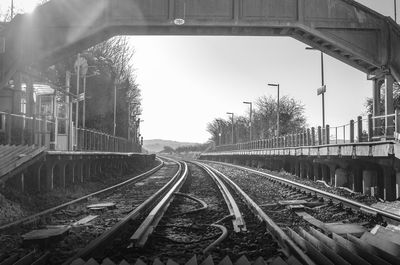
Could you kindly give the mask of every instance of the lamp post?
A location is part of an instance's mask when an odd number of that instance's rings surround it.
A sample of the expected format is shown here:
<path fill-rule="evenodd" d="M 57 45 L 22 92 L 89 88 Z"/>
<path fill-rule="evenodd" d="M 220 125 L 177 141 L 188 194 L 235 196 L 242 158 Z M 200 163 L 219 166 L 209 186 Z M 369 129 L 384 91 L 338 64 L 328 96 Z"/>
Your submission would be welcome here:
<path fill-rule="evenodd" d="M 320 54 L 321 52 L 321 86 L 317 91 L 317 95 L 321 95 L 322 101 L 322 125 L 324 129 L 325 127 L 325 104 L 324 95 L 326 92 L 326 86 L 324 80 L 324 60 L 323 53 L 321 50 Z M 317 50 L 317 49 L 310 47 L 306 47 L 306 50 Z"/>
<path fill-rule="evenodd" d="M 250 124 L 249 132 L 250 130 L 250 134 L 249 138 L 251 142 L 252 138 L 252 102 L 243 102 L 244 104 L 248 104 L 250 107 L 250 113 L 249 117 L 250 119 L 249 126 Z"/>
<path fill-rule="evenodd" d="M 268 84 L 268 86 L 278 87 L 277 88 L 277 123 L 276 136 L 278 136 L 279 138 L 280 132 L 280 113 L 279 109 L 280 105 L 280 84 Z"/>
<path fill-rule="evenodd" d="M 230 112 L 227 112 L 228 115 L 231 115 L 232 129 L 232 136 L 231 140 L 233 146 L 234 143 L 234 113 Z"/>

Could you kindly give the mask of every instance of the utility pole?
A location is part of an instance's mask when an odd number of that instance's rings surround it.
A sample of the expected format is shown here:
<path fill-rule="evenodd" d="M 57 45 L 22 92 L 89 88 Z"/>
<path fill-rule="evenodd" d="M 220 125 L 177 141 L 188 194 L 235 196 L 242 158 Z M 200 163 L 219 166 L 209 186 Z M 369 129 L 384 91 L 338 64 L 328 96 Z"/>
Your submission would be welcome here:
<path fill-rule="evenodd" d="M 244 104 L 248 104 L 250 107 L 250 112 L 249 119 L 250 117 L 249 126 L 250 124 L 249 128 L 250 134 L 249 138 L 251 142 L 252 140 L 252 102 L 243 102 Z"/>
<path fill-rule="evenodd" d="M 280 117 L 280 112 L 279 114 L 280 106 L 280 84 L 267 84 L 270 86 L 277 87 L 277 123 L 276 128 L 277 126 L 276 136 L 279 137 L 280 135 L 280 121 L 279 123 Z"/>
<path fill-rule="evenodd" d="M 397 0 L 394 0 L 394 15 L 395 21 L 397 24 Z"/>
<path fill-rule="evenodd" d="M 234 143 L 234 113 L 228 112 L 226 113 L 229 115 L 231 115 L 232 129 L 231 142 L 233 146 Z"/>
<path fill-rule="evenodd" d="M 322 99 L 322 127 L 325 128 L 325 104 L 324 95 L 326 92 L 326 86 L 324 80 L 324 58 L 323 53 L 324 52 L 320 51 L 321 55 L 321 86 L 317 91 L 317 95 L 321 95 Z M 306 47 L 306 50 L 317 50 L 317 49 L 310 47 Z"/>

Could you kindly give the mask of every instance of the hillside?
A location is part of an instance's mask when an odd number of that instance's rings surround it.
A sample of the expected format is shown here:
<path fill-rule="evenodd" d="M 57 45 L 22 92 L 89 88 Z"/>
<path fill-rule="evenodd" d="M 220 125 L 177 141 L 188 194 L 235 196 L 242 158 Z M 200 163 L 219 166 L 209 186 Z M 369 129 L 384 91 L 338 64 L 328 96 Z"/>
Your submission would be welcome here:
<path fill-rule="evenodd" d="M 197 145 L 198 143 L 179 142 L 175 141 L 167 140 L 155 139 L 151 139 L 153 140 L 144 140 L 143 143 L 143 148 L 147 150 L 148 152 L 152 153 L 156 153 L 162 151 L 164 148 L 164 146 L 168 146 L 174 148 L 172 149 L 176 149 L 178 147 L 184 146 Z"/>

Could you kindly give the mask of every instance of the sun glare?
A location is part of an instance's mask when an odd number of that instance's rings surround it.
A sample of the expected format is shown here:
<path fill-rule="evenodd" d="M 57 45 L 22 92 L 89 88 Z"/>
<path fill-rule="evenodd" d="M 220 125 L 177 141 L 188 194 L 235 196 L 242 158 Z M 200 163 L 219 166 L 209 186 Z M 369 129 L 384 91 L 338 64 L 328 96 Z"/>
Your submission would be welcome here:
<path fill-rule="evenodd" d="M 15 5 L 17 5 L 26 13 L 30 13 L 35 9 L 38 4 L 38 1 L 34 0 L 15 0 Z"/>

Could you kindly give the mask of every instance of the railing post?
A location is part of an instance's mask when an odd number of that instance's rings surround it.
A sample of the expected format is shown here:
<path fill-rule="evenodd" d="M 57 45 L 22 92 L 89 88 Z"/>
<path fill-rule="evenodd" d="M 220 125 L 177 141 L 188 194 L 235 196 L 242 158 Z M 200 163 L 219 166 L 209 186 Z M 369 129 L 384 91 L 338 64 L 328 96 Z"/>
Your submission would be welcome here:
<path fill-rule="evenodd" d="M 368 141 L 371 142 L 373 141 L 373 125 L 372 114 L 369 114 L 368 117 Z M 397 109 L 396 110 L 397 112 Z"/>
<path fill-rule="evenodd" d="M 312 143 L 311 136 L 311 132 L 310 128 L 307 128 L 307 146 L 311 146 L 311 141 Z"/>
<path fill-rule="evenodd" d="M 325 129 L 326 137 L 326 143 L 327 145 L 330 144 L 330 126 L 328 125 L 326 125 L 326 131 Z"/>
<path fill-rule="evenodd" d="M 318 145 L 322 145 L 322 131 L 321 126 L 318 126 Z"/>
<path fill-rule="evenodd" d="M 311 146 L 315 146 L 315 129 L 313 126 L 311 129 Z"/>
<path fill-rule="evenodd" d="M 350 143 L 354 143 L 354 120 L 350 120 Z"/>
<path fill-rule="evenodd" d="M 362 118 L 363 117 L 359 116 L 357 118 L 358 131 L 357 129 L 358 139 L 359 142 L 363 142 L 362 133 Z"/>

